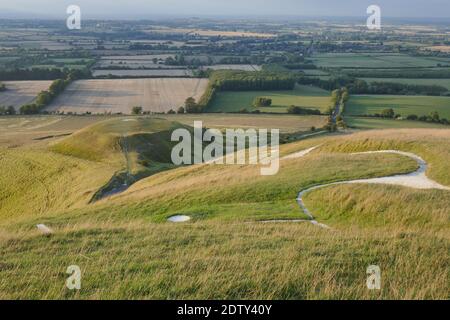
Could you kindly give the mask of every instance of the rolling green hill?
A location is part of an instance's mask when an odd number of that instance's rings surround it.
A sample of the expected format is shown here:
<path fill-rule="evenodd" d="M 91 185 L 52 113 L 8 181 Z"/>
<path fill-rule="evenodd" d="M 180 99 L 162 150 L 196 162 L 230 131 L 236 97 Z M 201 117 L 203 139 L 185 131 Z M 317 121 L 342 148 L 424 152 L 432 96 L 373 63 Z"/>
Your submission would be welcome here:
<path fill-rule="evenodd" d="M 196 165 L 159 172 L 137 182 L 123 192 L 89 204 L 89 200 L 112 176 L 126 169 L 122 138 L 126 140 L 138 168 L 142 159 L 161 163 L 168 148 L 164 141 L 165 133 L 181 125 L 163 120 L 118 117 L 86 128 L 68 137 L 21 147 L 0 149 L 1 181 L 2 185 L 0 219 L 0 298 L 125 299 L 129 298 L 166 299 L 196 298 L 271 299 L 340 299 L 447 298 L 449 233 L 448 214 L 450 195 L 448 191 L 367 185 L 335 186 L 311 192 L 304 200 L 320 221 L 331 226 L 331 230 L 321 229 L 306 222 L 260 223 L 261 220 L 284 219 L 308 219 L 296 204 L 297 192 L 311 186 L 350 179 L 383 176 L 416 171 L 417 162 L 400 155 L 377 154 L 353 156 L 352 152 L 371 150 L 397 149 L 417 153 L 430 164 L 427 174 L 440 183 L 450 185 L 448 162 L 450 130 L 415 129 L 372 131 L 316 137 L 280 146 L 283 156 L 315 146 L 319 147 L 305 157 L 281 160 L 279 174 L 261 177 L 258 165 Z M 366 269 L 369 264 L 379 264 L 384 271 L 383 290 L 375 292 L 365 289 Z M 82 291 L 70 291 L 64 288 L 66 266 L 78 264 L 82 270 Z M 193 221 L 183 224 L 171 224 L 165 220 L 175 214 L 189 215 Z M 42 222 L 54 230 L 52 236 L 44 237 L 34 227 Z M 16 184 L 18 176 L 24 185 Z"/>

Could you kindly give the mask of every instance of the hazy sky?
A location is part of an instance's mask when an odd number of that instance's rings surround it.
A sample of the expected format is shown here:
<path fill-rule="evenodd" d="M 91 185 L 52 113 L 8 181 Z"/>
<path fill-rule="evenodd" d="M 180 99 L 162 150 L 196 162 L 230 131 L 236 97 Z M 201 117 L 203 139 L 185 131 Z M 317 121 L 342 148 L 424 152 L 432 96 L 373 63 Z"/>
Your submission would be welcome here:
<path fill-rule="evenodd" d="M 72 3 L 80 6 L 85 17 L 107 17 L 138 18 L 153 17 L 159 15 L 178 15 L 201 16 L 207 15 L 220 16 L 286 15 L 295 16 L 366 16 L 366 8 L 373 3 L 381 7 L 383 17 L 439 17 L 450 18 L 450 0 L 0 0 L 0 15 L 14 16 L 27 15 L 33 14 L 36 18 L 52 17 L 65 19 L 65 8 Z"/>

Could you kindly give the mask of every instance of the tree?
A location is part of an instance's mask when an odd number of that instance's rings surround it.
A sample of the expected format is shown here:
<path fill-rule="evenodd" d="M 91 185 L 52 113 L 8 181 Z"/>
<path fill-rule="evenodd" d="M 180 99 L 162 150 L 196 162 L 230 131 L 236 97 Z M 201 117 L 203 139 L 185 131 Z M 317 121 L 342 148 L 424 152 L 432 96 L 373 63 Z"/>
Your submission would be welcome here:
<path fill-rule="evenodd" d="M 178 114 L 184 114 L 185 112 L 185 108 L 183 107 L 179 107 L 177 111 Z"/>
<path fill-rule="evenodd" d="M 132 114 L 137 115 L 138 115 L 142 114 L 143 108 L 140 106 L 136 106 L 132 108 Z"/>
<path fill-rule="evenodd" d="M 345 129 L 347 128 L 347 125 L 343 119 L 342 118 L 339 122 L 338 120 L 336 124 L 337 126 L 338 127 Z"/>
<path fill-rule="evenodd" d="M 301 108 L 297 106 L 292 105 L 288 107 L 287 112 L 290 114 L 300 114 L 301 112 Z"/>
<path fill-rule="evenodd" d="M 185 109 L 186 113 L 199 113 L 203 110 L 201 110 L 201 106 L 198 105 L 193 97 L 190 97 L 185 100 Z"/>
<path fill-rule="evenodd" d="M 438 112 L 432 112 L 430 115 L 431 118 L 433 122 L 440 122 L 440 117 Z"/>
<path fill-rule="evenodd" d="M 256 97 L 253 102 L 253 106 L 257 108 L 260 107 L 270 107 L 272 104 L 272 99 L 261 97 Z"/>
<path fill-rule="evenodd" d="M 15 115 L 16 113 L 16 111 L 14 107 L 12 106 L 8 106 L 6 109 L 6 114 L 9 115 Z"/>
<path fill-rule="evenodd" d="M 330 115 L 332 115 L 333 114 L 335 110 L 335 106 L 330 106 L 326 109 L 325 114 Z"/>
<path fill-rule="evenodd" d="M 381 115 L 381 117 L 386 118 L 392 118 L 390 119 L 394 118 L 395 114 L 395 112 L 391 107 L 390 109 L 386 109 L 382 110 Z"/>
<path fill-rule="evenodd" d="M 346 88 L 344 88 L 342 94 L 342 101 L 345 103 L 349 100 L 350 96 L 349 97 L 348 89 Z"/>
<path fill-rule="evenodd" d="M 176 114 L 176 112 L 172 109 L 171 109 L 166 113 L 169 114 Z"/>
<path fill-rule="evenodd" d="M 40 109 L 36 104 L 27 104 L 29 105 L 24 105 L 20 107 L 20 113 L 23 114 L 27 115 L 28 114 L 35 114 L 39 113 Z"/>

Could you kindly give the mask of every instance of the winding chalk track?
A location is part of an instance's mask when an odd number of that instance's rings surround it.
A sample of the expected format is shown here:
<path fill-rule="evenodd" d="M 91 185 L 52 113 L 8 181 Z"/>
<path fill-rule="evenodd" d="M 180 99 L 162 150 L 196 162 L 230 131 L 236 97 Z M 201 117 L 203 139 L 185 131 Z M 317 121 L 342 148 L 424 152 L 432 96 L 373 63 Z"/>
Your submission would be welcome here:
<path fill-rule="evenodd" d="M 330 229 L 327 225 L 317 222 L 311 212 L 306 206 L 302 198 L 308 193 L 312 191 L 330 186 L 345 184 L 381 184 L 396 185 L 418 189 L 437 189 L 450 191 L 450 187 L 445 186 L 438 183 L 426 176 L 427 164 L 420 156 L 412 153 L 395 150 L 381 150 L 379 151 L 373 151 L 356 153 L 352 153 L 352 155 L 370 154 L 378 154 L 382 153 L 393 154 L 397 154 L 409 157 L 413 159 L 418 163 L 419 167 L 416 171 L 410 173 L 369 179 L 360 179 L 337 182 L 314 186 L 300 191 L 296 199 L 299 206 L 306 215 L 310 217 L 311 220 L 305 220 L 301 219 L 295 220 L 282 220 L 262 221 L 266 223 L 273 222 L 309 222 L 317 226 Z M 293 159 L 303 157 L 319 147 L 319 145 L 288 156 L 281 159 Z"/>

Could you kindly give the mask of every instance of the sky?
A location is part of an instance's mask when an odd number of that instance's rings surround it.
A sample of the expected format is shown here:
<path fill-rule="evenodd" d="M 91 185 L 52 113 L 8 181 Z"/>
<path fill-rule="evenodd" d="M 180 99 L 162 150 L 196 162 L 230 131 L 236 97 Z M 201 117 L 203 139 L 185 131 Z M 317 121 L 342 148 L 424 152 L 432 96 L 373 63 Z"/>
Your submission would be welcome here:
<path fill-rule="evenodd" d="M 286 16 L 343 17 L 366 17 L 366 10 L 369 5 L 377 4 L 381 7 L 382 15 L 386 17 L 419 18 L 450 18 L 450 0 L 0 0 L 0 17 L 19 18 L 23 17 L 46 18 L 66 18 L 66 9 L 68 5 L 79 5 L 85 18 L 121 18 L 126 19 L 135 18 L 140 19 L 148 17 L 179 15 L 184 16 Z"/>

